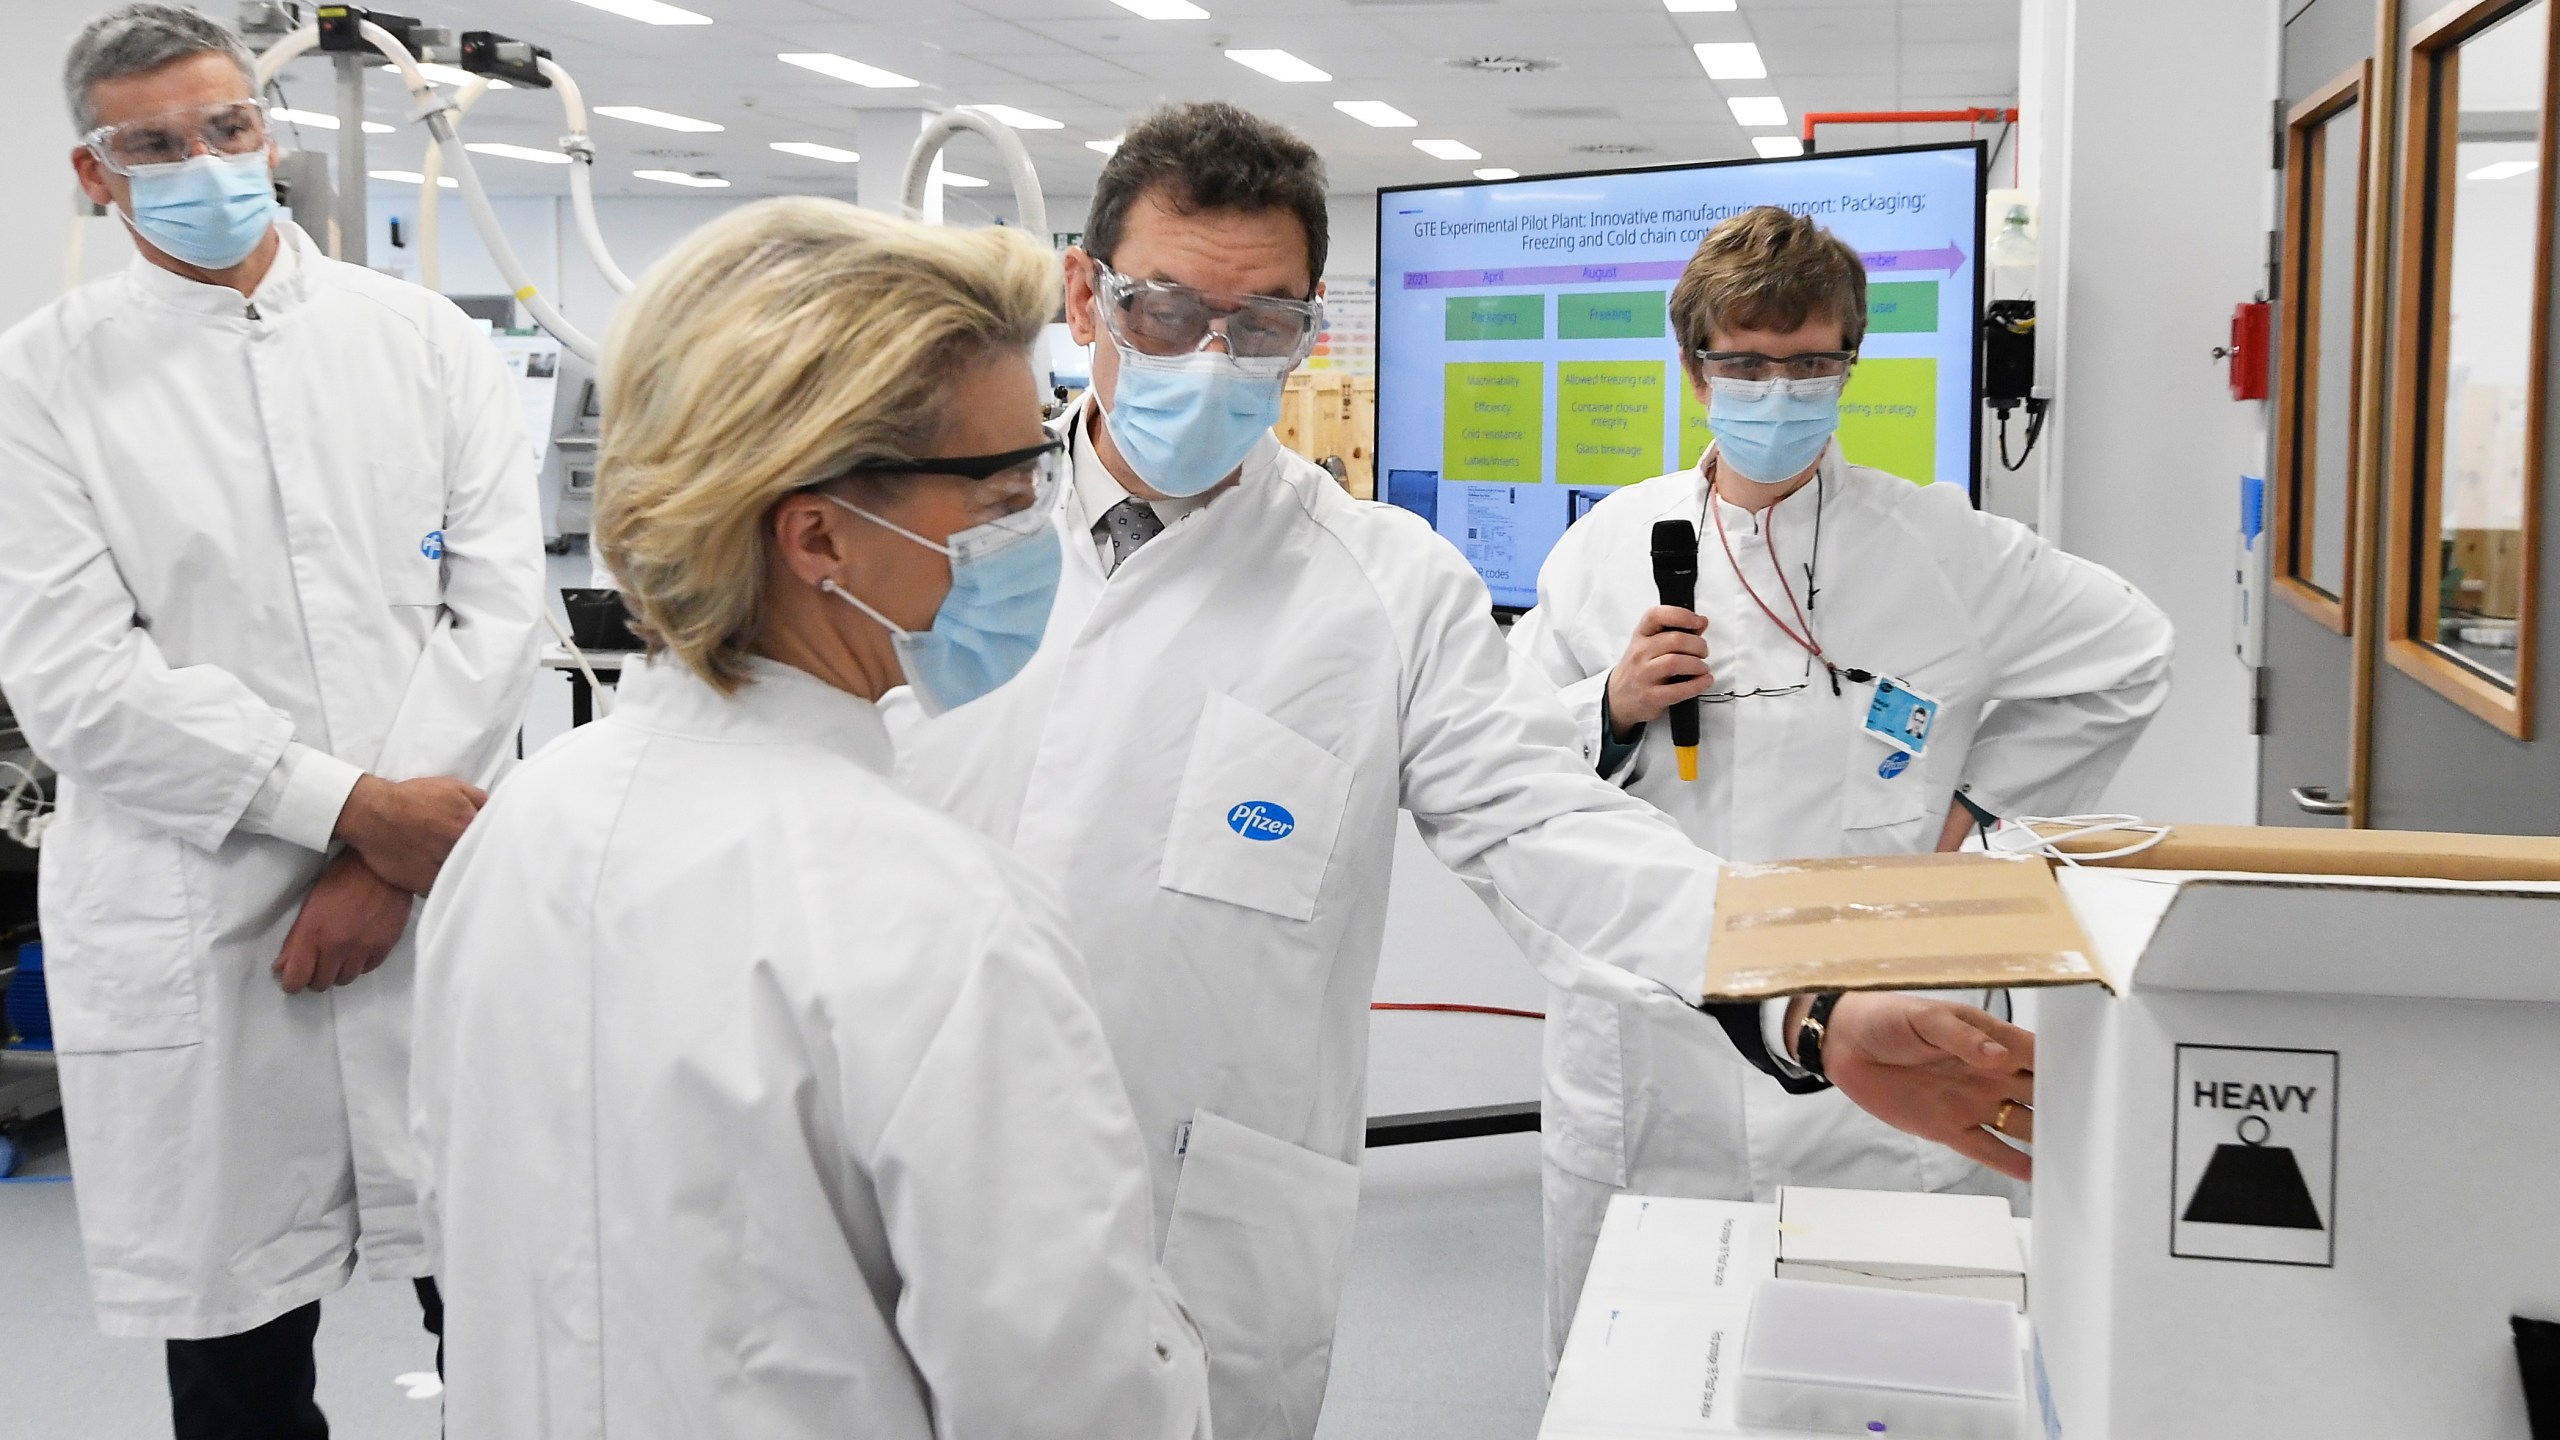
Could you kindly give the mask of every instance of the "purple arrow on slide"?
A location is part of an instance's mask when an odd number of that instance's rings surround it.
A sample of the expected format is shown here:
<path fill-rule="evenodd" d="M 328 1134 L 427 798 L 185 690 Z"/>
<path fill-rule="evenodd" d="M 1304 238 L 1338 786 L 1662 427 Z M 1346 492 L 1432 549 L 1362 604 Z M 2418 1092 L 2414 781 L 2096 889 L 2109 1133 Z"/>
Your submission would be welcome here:
<path fill-rule="evenodd" d="M 1861 260 L 1871 273 L 1915 273 L 1939 270 L 1950 276 L 1961 269 L 1966 259 L 1965 254 L 1952 239 L 1945 247 L 1938 249 L 1869 252 L 1861 253 Z"/>

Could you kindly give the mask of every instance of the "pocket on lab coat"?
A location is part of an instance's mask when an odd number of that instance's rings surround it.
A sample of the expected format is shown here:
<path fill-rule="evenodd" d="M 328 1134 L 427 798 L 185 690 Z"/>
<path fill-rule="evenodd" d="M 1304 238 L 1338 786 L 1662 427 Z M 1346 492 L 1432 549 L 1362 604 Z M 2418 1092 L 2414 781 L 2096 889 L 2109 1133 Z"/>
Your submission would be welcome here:
<path fill-rule="evenodd" d="M 442 604 L 444 589 L 444 495 L 441 480 L 431 473 L 421 473 L 415 466 L 383 461 L 375 466 L 373 482 L 385 532 L 377 538 L 386 601 L 393 606 L 432 606 Z"/>
<path fill-rule="evenodd" d="M 1929 813 L 1929 782 L 1921 758 L 1893 749 L 1863 733 L 1851 735 L 1843 783 L 1841 818 L 1845 854 L 1891 853 L 1912 850 L 1920 844 L 1918 823 Z M 1940 788 L 1939 800 L 1951 802 L 1951 788 Z"/>
<path fill-rule="evenodd" d="M 1218 1440 L 1288 1440 L 1313 1434 L 1325 1391 L 1335 1320 L 1350 1257 L 1359 1190 L 1358 1168 L 1202 1110 L 1195 1113 L 1171 1211 L 1162 1266 L 1199 1328 L 1209 1353 L 1211 1408 Z"/>
<path fill-rule="evenodd" d="M 1349 764 L 1296 732 L 1225 694 L 1208 695 L 1177 793 L 1159 880 L 1162 888 L 1243 906 L 1300 922 L 1311 919 L 1338 838 L 1352 776 Z"/>
<path fill-rule="evenodd" d="M 195 1044 L 202 1038 L 195 929 L 187 883 L 185 845 L 174 836 L 108 811 L 91 811 L 49 830 L 40 863 L 48 996 L 57 1053 L 73 1054 L 147 1050 Z"/>

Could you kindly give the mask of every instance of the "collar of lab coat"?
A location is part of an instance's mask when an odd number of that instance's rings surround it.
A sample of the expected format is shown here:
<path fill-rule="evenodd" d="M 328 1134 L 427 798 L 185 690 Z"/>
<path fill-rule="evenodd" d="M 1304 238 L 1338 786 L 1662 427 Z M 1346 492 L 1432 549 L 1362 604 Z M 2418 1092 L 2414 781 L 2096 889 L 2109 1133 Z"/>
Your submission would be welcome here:
<path fill-rule="evenodd" d="M 688 738 L 735 744 L 808 744 L 838 754 L 884 776 L 892 770 L 894 753 L 887 729 L 874 704 L 794 667 L 760 657 L 750 657 L 750 681 L 733 696 L 722 696 L 674 657 L 661 655 L 627 664 L 611 720 Z"/>
<path fill-rule="evenodd" d="M 1103 463 L 1091 437 L 1091 423 L 1098 406 L 1089 388 L 1061 418 L 1057 433 L 1069 446 L 1074 528 L 1088 534 L 1108 510 L 1131 495 Z M 1169 528 L 1197 513 L 1236 485 L 1224 482 L 1198 495 L 1150 502 Z M 1267 431 L 1243 463 L 1244 477 L 1250 477 L 1269 460 L 1265 452 L 1279 449 L 1276 436 Z"/>
<path fill-rule="evenodd" d="M 128 265 L 128 282 L 139 294 L 170 308 L 189 313 L 233 319 L 243 316 L 244 297 L 228 286 L 206 284 L 175 274 L 139 254 Z M 281 241 L 273 263 L 247 302 L 271 320 L 300 302 L 308 293 L 309 279 L 318 255 L 308 236 L 293 222 L 280 220 L 275 224 Z"/>
<path fill-rule="evenodd" d="M 1818 464 L 1816 477 L 1760 514 L 1780 516 L 1791 529 L 1799 521 L 1810 527 L 1818 506 L 1845 493 L 1846 463 L 1836 439 L 1827 445 Z M 1680 493 L 1679 508 L 1660 518 L 1683 515 L 1699 524 L 1703 545 L 1713 534 L 1713 520 L 1702 507 L 1709 493 L 1707 477 L 1708 463 L 1717 452 L 1713 442 L 1690 471 L 1691 483 Z M 1718 506 L 1728 535 L 1755 530 L 1754 513 L 1717 496 L 1714 503 Z"/>

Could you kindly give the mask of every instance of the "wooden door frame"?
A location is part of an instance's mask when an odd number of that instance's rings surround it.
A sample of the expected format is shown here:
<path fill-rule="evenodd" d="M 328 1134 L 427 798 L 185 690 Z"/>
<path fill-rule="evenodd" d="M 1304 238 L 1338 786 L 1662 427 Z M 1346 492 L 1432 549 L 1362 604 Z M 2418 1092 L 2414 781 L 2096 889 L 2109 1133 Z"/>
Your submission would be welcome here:
<path fill-rule="evenodd" d="M 2560 0 L 2547 0 L 2545 73 L 2540 120 L 2537 223 L 2528 378 L 2516 676 L 2512 688 L 2449 656 L 2435 642 L 2439 586 L 2417 584 L 2420 574 L 2435 575 L 2441 549 L 2441 482 L 2420 483 L 2421 466 L 2442 472 L 2448 313 L 2442 302 L 2451 278 L 2451 238 L 2437 222 L 2453 185 L 2460 110 L 2445 111 L 2447 87 L 2458 89 L 2459 44 L 2517 7 L 2519 0 L 2457 0 L 2417 25 L 2405 43 L 2409 112 L 2401 177 L 2403 193 L 2395 268 L 2398 279 L 2391 449 L 2391 523 L 2383 539 L 2388 578 L 2383 648 L 2390 665 L 2513 739 L 2533 738 L 2539 568 L 2554 196 L 2555 118 L 2560 118 L 2560 24 L 2549 16 Z"/>
<path fill-rule="evenodd" d="M 2362 285 L 2358 366 L 2370 383 L 2354 420 L 2358 461 L 2353 474 L 2353 514 L 2361 542 L 2350 552 L 2350 584 L 2364 613 L 2352 627 L 2348 802 L 2351 829 L 2370 825 L 2374 700 L 2379 664 L 2376 626 L 2371 623 L 2380 548 L 2371 538 L 2379 533 L 2388 430 L 2385 408 L 2378 402 L 2386 377 L 2396 391 L 2399 377 L 2385 375 L 2391 325 L 2381 322 L 2393 297 L 2391 240 L 2402 181 L 2374 187 L 2364 226 L 2363 248 L 2368 258 Z M 2370 156 L 2386 167 L 2397 153 L 2396 132 L 2402 105 L 2402 0 L 2376 0 L 2376 35 L 2368 93 L 2366 146 Z"/>
<path fill-rule="evenodd" d="M 2333 141 L 2323 130 L 2342 110 L 2367 101 L 2374 61 L 2362 59 L 2294 106 L 2287 116 L 2285 213 L 2286 263 L 2275 416 L 2275 491 L 2271 527 L 2276 590 L 2299 611 L 2339 635 L 2351 634 L 2357 594 L 2354 558 L 2359 534 L 2354 496 L 2359 456 L 2357 416 L 2364 392 L 2363 305 L 2356 305 L 2345 396 L 2322 397 L 2316 383 L 2324 221 L 2321 203 L 2330 177 Z M 2296 543 L 2313 534 L 2318 512 L 2314 483 L 2305 483 L 2301 463 L 2314 453 L 2318 409 L 2324 398 L 2331 404 L 2344 404 L 2350 417 L 2345 472 L 2345 574 L 2334 597 L 2311 580 Z M 2366 222 L 2371 193 L 2372 126 L 2360 124 L 2355 147 L 2356 234 L 2350 281 L 2361 294 L 2368 261 Z"/>

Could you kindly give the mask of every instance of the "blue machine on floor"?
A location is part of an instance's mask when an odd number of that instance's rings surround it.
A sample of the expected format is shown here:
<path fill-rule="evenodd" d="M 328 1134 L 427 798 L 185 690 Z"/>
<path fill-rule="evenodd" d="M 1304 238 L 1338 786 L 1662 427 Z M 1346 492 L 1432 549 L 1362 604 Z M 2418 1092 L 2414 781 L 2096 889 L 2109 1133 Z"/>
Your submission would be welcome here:
<path fill-rule="evenodd" d="M 53 1042 L 40 942 L 19 945 L 15 965 L 0 971 L 0 1041 L 8 1042 L 0 1048 L 0 1179 L 13 1175 L 20 1161 L 19 1133 L 26 1124 L 59 1109 L 59 1091 L 54 1067 Z"/>

